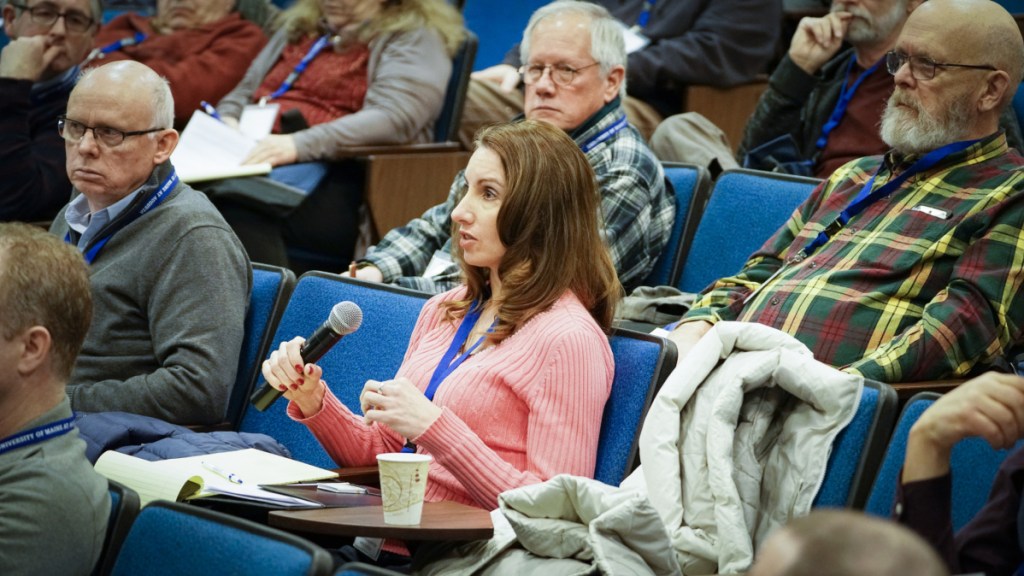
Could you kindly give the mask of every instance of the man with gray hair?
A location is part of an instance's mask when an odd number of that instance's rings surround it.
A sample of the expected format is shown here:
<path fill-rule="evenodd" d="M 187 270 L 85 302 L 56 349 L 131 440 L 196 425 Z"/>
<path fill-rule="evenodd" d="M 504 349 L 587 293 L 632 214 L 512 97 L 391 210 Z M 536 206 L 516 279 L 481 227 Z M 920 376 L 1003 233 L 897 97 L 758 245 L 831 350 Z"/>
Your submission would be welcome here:
<path fill-rule="evenodd" d="M 908 16 L 924 0 L 834 0 L 830 13 L 822 17 L 806 17 L 801 20 L 791 42 L 788 52 L 772 74 L 769 85 L 745 129 L 738 156 L 750 156 L 748 167 L 827 177 L 838 167 L 853 159 L 885 152 L 888 148 L 878 133 L 878 124 L 894 84 L 884 65 L 885 54 L 892 49 Z M 841 50 L 845 43 L 850 49 Z"/>
<path fill-rule="evenodd" d="M 240 241 L 205 196 L 180 182 L 169 159 L 179 137 L 172 126 L 174 104 L 167 82 L 146 66 L 133 61 L 113 62 L 84 73 L 70 96 L 66 116 L 62 116 L 57 127 L 66 144 L 66 169 L 73 186 L 73 198 L 52 223 L 51 232 L 79 248 L 92 268 L 91 282 L 95 298 L 95 317 L 67 389 L 73 409 L 80 411 L 122 411 L 151 416 L 181 424 L 213 424 L 223 419 L 229 391 L 234 381 L 252 279 L 251 266 Z"/>
<path fill-rule="evenodd" d="M 679 348 L 679 362 L 713 323 L 725 320 L 757 322 L 783 330 L 808 346 L 818 361 L 888 383 L 963 377 L 998 361 L 1024 334 L 1024 195 L 1024 157 L 1009 147 L 998 122 L 1024 76 L 1024 40 L 1011 14 L 990 0 L 928 0 L 913 11 L 884 63 L 896 84 L 882 118 L 881 137 L 891 148 L 890 153 L 851 161 L 835 171 L 737 273 L 706 288 L 670 335 Z"/>
<path fill-rule="evenodd" d="M 110 502 L 106 480 L 94 471 L 85 454 L 85 444 L 79 437 L 64 387 L 89 327 L 92 308 L 88 270 L 79 252 L 41 229 L 20 223 L 0 224 L 0 338 L 0 542 L 0 573 L 9 576 L 42 574 L 91 575 L 105 541 Z"/>
<path fill-rule="evenodd" d="M 79 73 L 79 65 L 89 52 L 102 15 L 100 0 L 6 0 L 2 9 L 5 33 L 11 41 L 0 51 L 0 221 L 49 221 L 67 201 L 70 184 L 63 169 L 64 157 L 63 143 L 54 128 L 58 117 L 66 108 L 68 97 Z"/>
<path fill-rule="evenodd" d="M 540 8 L 532 16 L 525 31 L 522 45 L 525 65 L 519 70 L 526 87 L 524 109 L 526 119 L 545 121 L 567 132 L 583 150 L 596 174 L 602 199 L 603 235 L 622 284 L 628 288 L 638 285 L 653 267 L 669 237 L 675 216 L 675 204 L 670 190 L 666 187 L 662 168 L 637 131 L 628 122 L 622 107 L 626 54 L 619 25 L 604 8 L 593 4 L 563 0 Z M 466 186 L 464 174 L 458 174 L 446 202 L 432 208 L 403 227 L 392 230 L 358 264 L 358 278 L 394 283 L 429 292 L 443 292 L 461 283 L 459 268 L 451 259 L 451 214 Z"/>

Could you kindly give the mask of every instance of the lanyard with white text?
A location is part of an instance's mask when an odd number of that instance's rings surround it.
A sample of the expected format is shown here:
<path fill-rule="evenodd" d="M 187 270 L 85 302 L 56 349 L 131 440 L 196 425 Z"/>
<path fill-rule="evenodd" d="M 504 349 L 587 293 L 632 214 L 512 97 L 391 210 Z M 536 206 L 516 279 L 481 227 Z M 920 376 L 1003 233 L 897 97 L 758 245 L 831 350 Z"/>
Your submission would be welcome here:
<path fill-rule="evenodd" d="M 74 417 L 70 417 L 57 422 L 45 424 L 8 437 L 0 440 L 0 456 L 10 451 L 42 442 L 65 434 L 71 431 L 74 427 Z"/>
<path fill-rule="evenodd" d="M 268 98 L 271 99 L 277 99 L 289 90 L 305 70 L 310 62 L 329 44 L 330 40 L 329 35 L 323 35 L 313 45 L 307 53 L 286 78 L 279 88 L 272 93 Z"/>
<path fill-rule="evenodd" d="M 633 32 L 639 33 L 646 28 L 649 22 L 651 11 L 657 0 L 646 0 L 643 4 L 642 11 L 638 17 L 636 24 L 631 28 Z"/>
<path fill-rule="evenodd" d="M 613 136 L 628 126 L 628 119 L 624 114 L 613 124 L 601 132 L 589 139 L 580 146 L 584 153 L 588 153 L 595 147 Z"/>
<path fill-rule="evenodd" d="M 824 149 L 831 133 L 841 122 L 855 93 L 865 79 L 878 69 L 882 61 L 879 61 L 859 75 L 852 85 L 848 83 L 857 57 L 852 57 L 847 67 L 844 82 L 840 92 L 839 98 L 833 111 L 828 120 L 823 126 L 821 134 L 816 142 L 816 147 L 819 151 Z"/>
<path fill-rule="evenodd" d="M 424 393 L 428 400 L 432 401 L 437 389 L 441 383 L 465 361 L 485 340 L 487 336 L 482 336 L 474 343 L 459 354 L 459 350 L 467 343 L 470 333 L 480 317 L 484 306 L 482 302 L 474 302 L 463 319 L 448 349 L 435 369 L 428 386 Z M 401 452 L 415 452 L 416 448 L 412 442 L 407 441 Z M 494 324 L 487 330 L 488 334 L 492 332 Z"/>
<path fill-rule="evenodd" d="M 123 218 L 118 218 L 116 227 L 101 239 L 93 244 L 83 255 L 87 263 L 91 264 L 105 245 L 115 233 L 157 206 L 165 199 L 169 191 L 175 187 L 179 180 L 173 167 L 169 175 L 137 210 Z M 65 237 L 65 242 L 73 243 L 69 231 Z"/>
<path fill-rule="evenodd" d="M 126 47 L 142 43 L 148 36 L 142 32 L 138 32 L 133 35 L 120 39 L 105 46 L 96 48 L 92 50 L 83 63 L 83 66 L 88 64 L 97 59 L 102 59 L 108 54 L 121 50 Z"/>
<path fill-rule="evenodd" d="M 778 276 L 790 265 L 800 263 L 826 243 L 846 225 L 850 219 L 859 214 L 876 201 L 891 194 L 909 178 L 914 175 L 928 170 L 950 155 L 964 150 L 980 141 L 979 139 L 952 143 L 928 153 L 902 173 L 872 191 L 873 184 L 882 166 L 880 166 L 860 190 L 856 198 L 841 211 L 839 215 L 798 252 L 786 260 L 783 265 L 749 294 L 744 300 L 745 305 L 765 286 Z"/>

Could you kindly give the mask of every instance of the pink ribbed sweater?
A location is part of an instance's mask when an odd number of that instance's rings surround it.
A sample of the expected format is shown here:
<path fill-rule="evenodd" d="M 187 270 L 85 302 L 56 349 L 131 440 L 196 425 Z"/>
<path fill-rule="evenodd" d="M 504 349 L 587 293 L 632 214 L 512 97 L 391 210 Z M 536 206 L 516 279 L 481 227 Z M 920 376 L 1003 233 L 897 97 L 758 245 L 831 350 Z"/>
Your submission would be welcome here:
<path fill-rule="evenodd" d="M 564 294 L 551 308 L 531 319 L 503 342 L 471 356 L 438 387 L 433 402 L 444 409 L 441 416 L 419 437 L 413 439 L 421 452 L 432 454 L 426 501 L 454 501 L 489 509 L 497 508 L 497 495 L 506 490 L 543 481 L 560 473 L 593 476 L 603 408 L 609 394 L 613 375 L 613 360 L 607 337 L 572 292 Z M 404 441 L 388 427 L 376 424 L 368 426 L 328 392 L 320 411 L 304 420 L 296 405 L 289 405 L 289 416 L 307 425 L 339 466 L 374 465 L 376 453 L 400 451 Z M 407 377 L 422 390 L 426 388 L 434 370 L 453 339 L 458 326 L 445 321 L 439 304 L 463 295 L 462 287 L 430 299 L 422 310 L 398 375 Z"/>

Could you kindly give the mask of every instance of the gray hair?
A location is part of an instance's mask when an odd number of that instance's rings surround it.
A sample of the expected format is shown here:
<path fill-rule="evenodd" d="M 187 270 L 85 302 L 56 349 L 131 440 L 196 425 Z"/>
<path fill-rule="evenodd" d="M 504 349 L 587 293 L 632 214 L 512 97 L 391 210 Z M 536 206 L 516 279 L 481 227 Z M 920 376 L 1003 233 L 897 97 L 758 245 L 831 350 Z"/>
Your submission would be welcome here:
<path fill-rule="evenodd" d="M 94 24 L 98 25 L 102 24 L 103 13 L 104 9 L 103 10 L 102 0 L 90 0 L 90 4 L 91 12 L 90 17 L 94 20 Z M 2 5 L 10 5 L 16 10 L 16 14 L 20 14 L 23 10 L 17 6 L 15 6 L 11 0 L 6 0 Z"/>
<path fill-rule="evenodd" d="M 536 10 L 532 15 L 524 31 L 520 47 L 520 59 L 523 64 L 527 64 L 530 51 L 530 39 L 535 28 L 542 20 L 550 16 L 573 13 L 588 17 L 590 21 L 591 57 L 600 64 L 601 74 L 606 77 L 615 66 L 622 66 L 625 70 L 627 63 L 627 55 L 620 23 L 602 6 L 578 0 L 558 0 Z M 624 98 L 626 94 L 626 80 L 624 75 L 620 88 L 620 96 Z"/>
<path fill-rule="evenodd" d="M 139 66 L 144 72 L 137 77 L 139 89 L 149 90 L 152 113 L 152 128 L 168 129 L 173 128 L 174 118 L 174 102 L 169 81 L 155 72 L 146 65 L 129 60 L 115 62 L 99 67 L 86 69 L 79 75 L 77 83 L 81 84 L 97 71 L 109 66 L 120 65 L 129 63 L 136 68 L 135 73 L 139 73 Z M 151 133 L 150 138 L 156 137 L 156 133 Z"/>

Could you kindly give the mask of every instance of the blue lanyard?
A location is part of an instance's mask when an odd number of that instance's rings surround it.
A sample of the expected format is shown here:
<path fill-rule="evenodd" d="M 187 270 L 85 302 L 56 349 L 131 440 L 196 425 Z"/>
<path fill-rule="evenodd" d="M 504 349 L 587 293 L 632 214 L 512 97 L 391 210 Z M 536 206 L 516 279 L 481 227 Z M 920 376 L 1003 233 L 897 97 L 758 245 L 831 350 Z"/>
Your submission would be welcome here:
<path fill-rule="evenodd" d="M 816 147 L 819 151 L 824 149 L 831 133 L 841 122 L 855 93 L 865 79 L 878 69 L 882 61 L 881 59 L 860 75 L 851 85 L 849 81 L 856 59 L 855 55 L 847 65 L 844 83 L 841 89 L 839 98 L 832 113 L 822 129 L 821 135 L 816 142 Z"/>
<path fill-rule="evenodd" d="M 305 70 L 310 62 L 330 43 L 329 35 L 322 35 L 314 44 L 293 70 L 286 78 L 279 88 L 272 93 L 269 97 L 271 99 L 276 99 L 291 89 L 293 85 Z"/>
<path fill-rule="evenodd" d="M 584 153 L 589 153 L 593 148 L 607 140 L 628 126 L 628 119 L 624 114 L 613 124 L 601 132 L 584 142 L 580 147 Z"/>
<path fill-rule="evenodd" d="M 25 431 L 20 433 L 0 440 L 0 455 L 16 449 L 40 443 L 53 438 L 64 435 L 74 429 L 74 416 L 52 423 L 45 424 Z"/>
<path fill-rule="evenodd" d="M 102 59 L 108 54 L 121 50 L 126 47 L 141 44 L 148 36 L 141 32 L 137 32 L 132 36 L 122 38 L 105 46 L 96 48 L 90 52 L 83 64 L 87 64 L 96 59 Z"/>
<path fill-rule="evenodd" d="M 105 245 L 112 237 L 117 232 L 149 211 L 158 206 L 165 200 L 167 195 L 177 184 L 179 180 L 173 167 L 170 173 L 160 185 L 139 208 L 125 217 L 116 219 L 117 225 L 109 233 L 90 247 L 83 254 L 87 263 L 91 264 Z M 70 231 L 65 236 L 65 242 L 72 243 Z"/>
<path fill-rule="evenodd" d="M 467 341 L 470 333 L 480 317 L 484 307 L 482 302 L 474 302 L 463 319 L 448 349 L 433 373 L 428 386 L 424 393 L 428 400 L 432 401 L 439 385 L 467 359 L 471 356 L 487 337 L 482 336 L 459 355 L 459 351 Z M 401 451 L 409 453 L 415 452 L 417 446 L 408 440 Z M 493 332 L 494 323 L 487 330 L 488 335 Z"/>
<path fill-rule="evenodd" d="M 750 302 L 764 287 L 770 283 L 791 265 L 800 263 L 828 241 L 845 226 L 850 219 L 862 212 L 870 205 L 894 191 L 911 176 L 931 168 L 948 156 L 963 150 L 980 141 L 980 139 L 952 143 L 928 153 L 902 173 L 872 192 L 871 189 L 882 166 L 880 166 L 862 188 L 855 199 L 829 224 L 801 250 L 789 258 L 770 276 L 747 295 L 743 301 L 744 306 Z"/>
<path fill-rule="evenodd" d="M 857 196 L 838 216 L 835 220 L 831 223 L 790 260 L 798 262 L 811 255 L 846 225 L 849 220 L 860 213 L 879 199 L 888 195 L 897 188 L 910 177 L 931 168 L 948 156 L 966 149 L 981 140 L 970 140 L 952 143 L 930 152 L 916 162 L 901 174 L 882 185 L 873 191 L 871 189 L 882 165 L 878 169 L 861 189 Z"/>
<path fill-rule="evenodd" d="M 639 32 L 646 28 L 650 18 L 651 11 L 657 0 L 646 0 L 643 4 L 642 11 L 638 17 L 636 24 L 632 28 L 634 32 Z"/>

